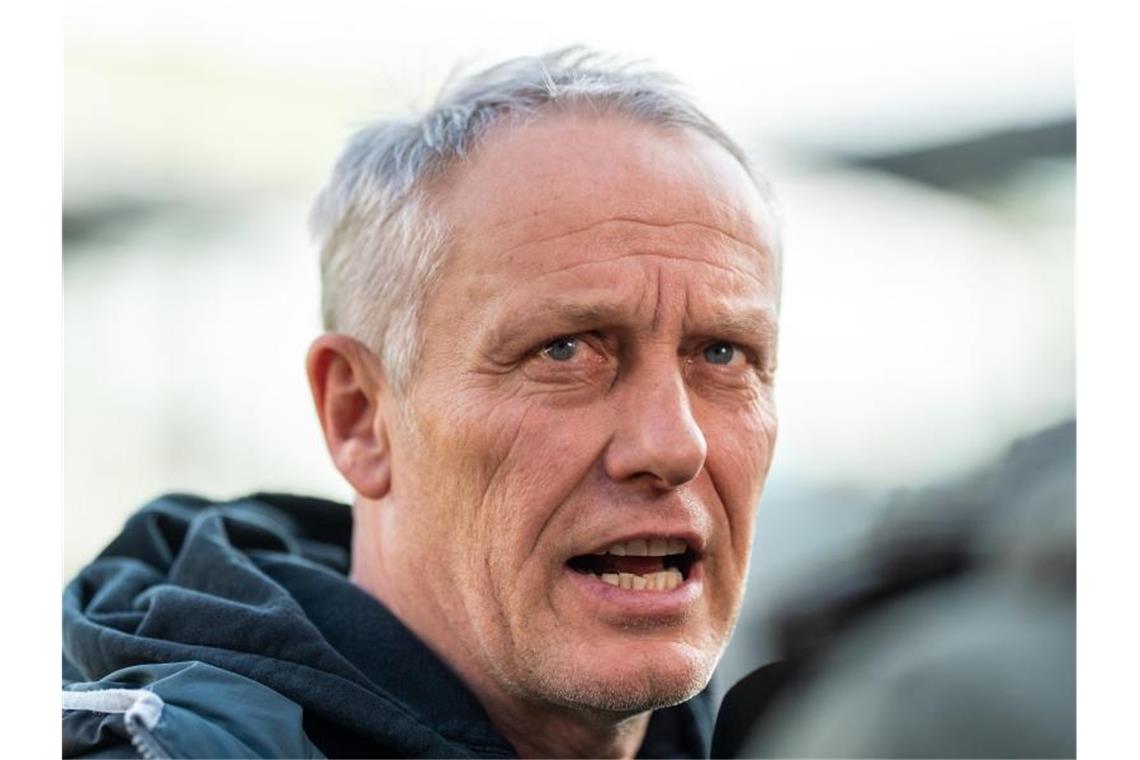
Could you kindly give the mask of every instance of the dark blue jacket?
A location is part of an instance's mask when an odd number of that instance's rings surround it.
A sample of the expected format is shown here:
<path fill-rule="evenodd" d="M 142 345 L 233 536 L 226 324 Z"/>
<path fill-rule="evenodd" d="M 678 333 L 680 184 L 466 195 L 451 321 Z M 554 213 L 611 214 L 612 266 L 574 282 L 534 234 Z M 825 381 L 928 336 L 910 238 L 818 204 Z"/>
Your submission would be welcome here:
<path fill-rule="evenodd" d="M 347 580 L 352 515 L 346 506 L 312 498 L 260 494 L 221 504 L 186 495 L 165 496 L 149 504 L 131 518 L 120 535 L 65 588 L 63 611 L 64 675 L 63 755 L 114 757 L 513 757 L 513 747 L 495 731 L 478 701 L 462 682 L 380 603 Z M 640 757 L 706 757 L 713 718 L 707 691 L 687 703 L 654 713 Z"/>

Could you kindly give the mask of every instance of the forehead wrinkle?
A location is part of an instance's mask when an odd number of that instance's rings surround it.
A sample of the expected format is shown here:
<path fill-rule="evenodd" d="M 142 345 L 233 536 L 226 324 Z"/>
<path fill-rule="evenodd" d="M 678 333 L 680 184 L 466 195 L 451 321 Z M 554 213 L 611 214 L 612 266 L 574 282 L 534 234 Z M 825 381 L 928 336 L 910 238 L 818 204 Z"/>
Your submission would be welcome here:
<path fill-rule="evenodd" d="M 656 296 L 653 314 L 650 323 L 650 331 L 656 333 L 659 329 L 662 317 L 663 299 L 663 279 L 660 265 L 654 271 Z"/>
<path fill-rule="evenodd" d="M 524 240 L 497 251 L 498 255 L 505 255 L 523 247 L 550 242 L 588 232 L 600 227 L 616 223 L 642 225 L 659 229 L 669 229 L 681 227 L 693 227 L 718 234 L 746 247 L 751 251 L 761 256 L 768 256 L 772 254 L 767 247 L 748 241 L 714 225 L 694 221 L 657 222 L 646 219 L 621 216 L 614 216 L 585 225 L 547 236 Z M 508 222 L 500 226 L 508 226 Z"/>
<path fill-rule="evenodd" d="M 637 251 L 639 252 L 624 253 L 607 258 L 579 262 L 545 272 L 543 275 L 569 272 L 582 267 L 607 263 L 633 257 L 655 257 L 711 266 L 717 269 L 733 274 L 744 276 L 754 280 L 767 288 L 768 283 L 755 274 L 743 269 L 698 258 L 661 252 L 647 251 Z"/>

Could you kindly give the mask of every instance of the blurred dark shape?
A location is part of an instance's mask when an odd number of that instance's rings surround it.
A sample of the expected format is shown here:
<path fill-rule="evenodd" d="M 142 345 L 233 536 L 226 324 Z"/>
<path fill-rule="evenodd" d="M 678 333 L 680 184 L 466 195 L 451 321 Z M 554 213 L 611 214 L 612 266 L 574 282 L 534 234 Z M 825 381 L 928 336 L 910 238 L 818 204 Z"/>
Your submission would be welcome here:
<path fill-rule="evenodd" d="M 1031 161 L 1041 159 L 1074 159 L 1076 147 L 1076 121 L 1070 118 L 1057 122 L 1029 127 L 1013 128 L 920 149 L 852 158 L 851 163 L 861 167 L 875 169 L 952 191 L 970 193 L 984 186 L 1004 181 Z"/>
<path fill-rule="evenodd" d="M 62 216 L 62 242 L 65 261 L 78 255 L 84 256 L 113 249 L 125 239 L 147 228 L 160 228 L 163 240 L 199 239 L 240 218 L 240 213 L 217 191 L 209 198 L 198 197 L 193 190 L 180 193 L 112 196 L 82 203 L 65 203 Z M 158 246 L 155 250 L 161 251 L 165 246 Z"/>
<path fill-rule="evenodd" d="M 62 239 L 65 255 L 74 248 L 68 247 L 77 244 L 114 239 L 122 229 L 136 226 L 162 213 L 165 209 L 163 205 L 139 200 L 116 200 L 81 208 L 65 207 L 62 218 Z"/>
<path fill-rule="evenodd" d="M 713 757 L 1075 757 L 1075 422 L 1070 421 L 1016 443 L 998 466 L 950 487 L 897 496 L 885 521 L 860 553 L 789 596 L 774 619 L 780 660 L 753 673 L 728 692 L 722 704 L 713 741 Z"/>

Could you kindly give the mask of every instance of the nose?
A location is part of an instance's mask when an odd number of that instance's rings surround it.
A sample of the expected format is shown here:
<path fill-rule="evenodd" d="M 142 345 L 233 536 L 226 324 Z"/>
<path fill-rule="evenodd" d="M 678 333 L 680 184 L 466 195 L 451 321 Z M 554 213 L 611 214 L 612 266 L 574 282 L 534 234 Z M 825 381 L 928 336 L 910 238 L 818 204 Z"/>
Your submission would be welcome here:
<path fill-rule="evenodd" d="M 687 389 L 679 367 L 651 369 L 645 368 L 635 383 L 631 377 L 622 392 L 622 399 L 615 423 L 614 433 L 605 451 L 604 464 L 607 475 L 617 483 L 642 478 L 650 480 L 659 489 L 676 488 L 696 478 L 704 465 L 707 453 L 707 440 L 693 416 Z"/>

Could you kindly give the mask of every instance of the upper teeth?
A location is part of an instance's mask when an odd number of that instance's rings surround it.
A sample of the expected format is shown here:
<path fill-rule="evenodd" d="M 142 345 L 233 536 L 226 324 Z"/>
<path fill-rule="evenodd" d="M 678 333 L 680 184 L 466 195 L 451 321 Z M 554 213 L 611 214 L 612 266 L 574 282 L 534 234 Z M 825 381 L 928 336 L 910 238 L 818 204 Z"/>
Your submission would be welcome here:
<path fill-rule="evenodd" d="M 599 555 L 608 554 L 619 556 L 661 556 L 683 554 L 687 548 L 687 544 L 684 540 L 669 538 L 654 538 L 650 539 L 636 539 L 615 544 L 604 550 L 594 553 Z"/>

